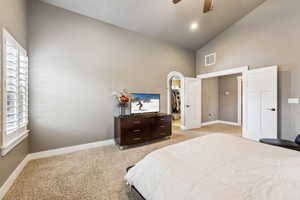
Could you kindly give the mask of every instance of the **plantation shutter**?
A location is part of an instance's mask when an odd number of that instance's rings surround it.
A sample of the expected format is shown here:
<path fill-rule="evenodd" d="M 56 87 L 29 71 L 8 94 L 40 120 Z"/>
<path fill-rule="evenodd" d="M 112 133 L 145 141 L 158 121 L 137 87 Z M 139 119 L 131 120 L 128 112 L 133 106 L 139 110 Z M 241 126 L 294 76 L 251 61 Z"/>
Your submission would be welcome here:
<path fill-rule="evenodd" d="M 4 43 L 5 44 L 4 51 L 4 80 L 5 80 L 4 84 L 5 86 L 4 97 L 6 104 L 4 106 L 5 110 L 4 114 L 5 122 L 4 130 L 6 135 L 10 135 L 19 129 L 27 125 L 28 121 L 28 58 L 26 54 L 26 51 L 22 48 L 12 39 L 7 38 Z"/>
<path fill-rule="evenodd" d="M 19 50 L 17 46 L 11 41 L 7 39 L 5 42 L 5 64 L 6 70 L 5 85 L 5 89 L 4 94 L 5 92 L 6 106 L 6 114 L 5 119 L 6 123 L 4 129 L 6 134 L 8 135 L 12 133 L 17 130 L 18 126 L 18 79 L 19 57 Z"/>
<path fill-rule="evenodd" d="M 23 140 L 28 136 L 29 130 L 27 129 L 28 119 L 28 59 L 26 51 L 6 30 L 3 30 L 3 41 L 2 50 L 3 54 L 2 69 L 2 111 L 2 121 L 1 126 L 2 130 L 2 134 L 0 150 L 2 156 L 6 155 L 10 151 Z"/>
<path fill-rule="evenodd" d="M 19 61 L 20 61 L 19 70 L 19 75 L 18 77 L 19 81 L 18 100 L 18 104 L 19 102 L 18 109 L 19 107 L 18 113 L 19 127 L 22 127 L 27 125 L 28 121 L 28 57 L 27 57 L 25 52 L 20 52 Z"/>

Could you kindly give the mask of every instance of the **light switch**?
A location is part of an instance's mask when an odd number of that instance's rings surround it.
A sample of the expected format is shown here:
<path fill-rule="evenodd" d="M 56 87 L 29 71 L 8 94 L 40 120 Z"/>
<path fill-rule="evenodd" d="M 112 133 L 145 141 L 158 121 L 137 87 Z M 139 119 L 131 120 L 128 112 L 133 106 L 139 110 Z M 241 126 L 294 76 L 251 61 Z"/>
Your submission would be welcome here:
<path fill-rule="evenodd" d="M 299 98 L 289 98 L 288 101 L 289 104 L 299 104 Z"/>

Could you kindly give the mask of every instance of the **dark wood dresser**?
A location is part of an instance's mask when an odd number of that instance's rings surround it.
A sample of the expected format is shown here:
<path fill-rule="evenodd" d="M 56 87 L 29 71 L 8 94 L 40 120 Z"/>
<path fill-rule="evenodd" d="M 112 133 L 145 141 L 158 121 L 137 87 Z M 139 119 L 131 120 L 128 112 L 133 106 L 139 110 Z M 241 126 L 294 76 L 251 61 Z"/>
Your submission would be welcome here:
<path fill-rule="evenodd" d="M 158 139 L 171 136 L 172 132 L 172 126 L 171 115 L 159 113 L 157 114 L 134 115 L 115 117 L 114 122 L 114 132 L 116 144 L 121 145 L 119 146 L 124 147 L 132 145 L 141 144 L 152 141 Z"/>

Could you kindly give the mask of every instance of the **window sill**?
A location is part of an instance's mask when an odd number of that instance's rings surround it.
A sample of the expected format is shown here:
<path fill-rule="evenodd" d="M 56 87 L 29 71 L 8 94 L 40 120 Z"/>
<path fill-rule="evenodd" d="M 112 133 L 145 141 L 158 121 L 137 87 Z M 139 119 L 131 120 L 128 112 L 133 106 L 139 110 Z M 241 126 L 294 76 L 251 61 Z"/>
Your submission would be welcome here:
<path fill-rule="evenodd" d="M 29 130 L 27 130 L 25 131 L 12 141 L 11 142 L 7 144 L 2 146 L 0 149 L 1 155 L 2 157 L 9 153 L 10 151 L 14 149 L 14 147 L 15 147 L 28 137 L 29 133 Z"/>

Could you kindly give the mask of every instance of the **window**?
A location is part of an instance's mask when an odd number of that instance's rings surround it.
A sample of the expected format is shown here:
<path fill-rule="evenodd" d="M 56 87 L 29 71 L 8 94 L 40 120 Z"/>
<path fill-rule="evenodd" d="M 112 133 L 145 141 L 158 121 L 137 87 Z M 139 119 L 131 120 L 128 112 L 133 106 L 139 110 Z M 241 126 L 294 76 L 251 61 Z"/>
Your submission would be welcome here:
<path fill-rule="evenodd" d="M 2 56 L 3 54 L 2 65 L 2 110 L 2 143 L 1 152 L 2 156 L 6 154 L 25 138 L 28 136 L 27 123 L 28 125 L 28 59 L 26 50 L 22 48 L 14 38 L 5 30 L 3 30 L 3 37 Z"/>

